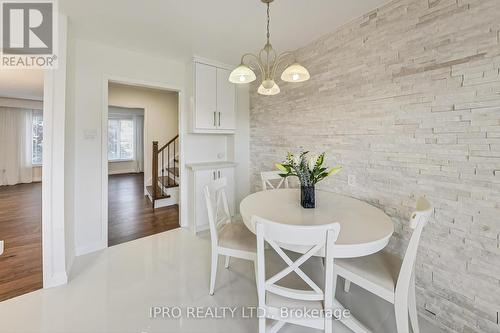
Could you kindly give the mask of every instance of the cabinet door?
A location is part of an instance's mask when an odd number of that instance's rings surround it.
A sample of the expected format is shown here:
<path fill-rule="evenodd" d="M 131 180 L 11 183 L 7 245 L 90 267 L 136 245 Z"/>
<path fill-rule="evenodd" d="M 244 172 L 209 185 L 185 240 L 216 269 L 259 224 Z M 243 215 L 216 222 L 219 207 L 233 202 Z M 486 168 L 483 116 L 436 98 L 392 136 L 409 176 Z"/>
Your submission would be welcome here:
<path fill-rule="evenodd" d="M 195 221 L 196 231 L 207 229 L 209 225 L 208 219 L 208 215 L 206 205 L 204 193 L 204 187 L 216 178 L 217 175 L 216 170 L 200 170 L 195 172 Z"/>
<path fill-rule="evenodd" d="M 234 168 L 224 168 L 218 170 L 218 174 L 222 178 L 226 178 L 227 182 L 227 186 L 226 193 L 228 199 L 228 203 L 231 215 L 234 216 L 235 214 L 235 185 L 234 172 Z"/>
<path fill-rule="evenodd" d="M 229 81 L 230 71 L 225 69 L 217 68 L 217 106 L 218 110 L 217 119 L 217 125 L 219 129 L 224 130 L 235 130 L 235 117 L 236 95 L 236 89 L 234 84 Z"/>
<path fill-rule="evenodd" d="M 195 70 L 195 127 L 201 129 L 215 129 L 218 120 L 217 107 L 217 68 L 215 67 L 199 63 L 195 63 Z"/>

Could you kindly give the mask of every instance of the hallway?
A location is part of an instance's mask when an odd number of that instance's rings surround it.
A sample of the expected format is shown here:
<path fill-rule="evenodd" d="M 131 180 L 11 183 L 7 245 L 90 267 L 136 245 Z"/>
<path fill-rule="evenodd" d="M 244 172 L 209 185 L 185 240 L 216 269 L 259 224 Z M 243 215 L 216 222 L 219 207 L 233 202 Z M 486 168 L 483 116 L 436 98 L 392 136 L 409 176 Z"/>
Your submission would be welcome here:
<path fill-rule="evenodd" d="M 136 174 L 122 174 L 109 176 L 108 191 L 108 214 L 109 218 L 108 233 L 108 245 L 112 246 L 140 238 L 152 235 L 179 227 L 179 209 L 178 205 L 160 208 L 157 208 L 153 213 L 151 201 L 144 195 L 144 173 L 138 173 Z"/>

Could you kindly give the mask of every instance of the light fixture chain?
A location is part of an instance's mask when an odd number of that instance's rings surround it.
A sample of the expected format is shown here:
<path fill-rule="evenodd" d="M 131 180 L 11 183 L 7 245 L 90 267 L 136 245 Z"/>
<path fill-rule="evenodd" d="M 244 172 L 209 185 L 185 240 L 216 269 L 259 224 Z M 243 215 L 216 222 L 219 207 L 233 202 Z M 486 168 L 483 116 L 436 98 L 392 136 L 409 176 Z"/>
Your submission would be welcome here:
<path fill-rule="evenodd" d="M 268 1 L 267 6 L 267 42 L 269 45 L 270 39 L 270 4 Z"/>

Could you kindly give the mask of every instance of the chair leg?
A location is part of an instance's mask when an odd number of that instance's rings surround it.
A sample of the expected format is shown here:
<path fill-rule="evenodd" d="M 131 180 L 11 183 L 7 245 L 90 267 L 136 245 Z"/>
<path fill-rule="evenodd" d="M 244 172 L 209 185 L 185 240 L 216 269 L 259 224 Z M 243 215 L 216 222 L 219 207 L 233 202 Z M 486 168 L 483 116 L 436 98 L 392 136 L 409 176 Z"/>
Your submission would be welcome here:
<path fill-rule="evenodd" d="M 395 315 L 396 319 L 397 333 L 409 333 L 408 308 L 408 301 L 409 300 L 406 299 L 399 301 L 396 300 L 395 305 Z"/>
<path fill-rule="evenodd" d="M 230 260 L 230 256 L 226 256 L 225 263 L 225 268 L 227 269 L 229 268 Z"/>
<path fill-rule="evenodd" d="M 350 291 L 351 281 L 350 281 L 346 279 L 345 278 L 344 285 L 344 291 L 347 293 L 351 292 Z"/>
<path fill-rule="evenodd" d="M 266 333 L 266 320 L 265 316 L 262 315 L 259 319 L 259 333 Z"/>
<path fill-rule="evenodd" d="M 217 273 L 218 259 L 218 254 L 216 250 L 212 250 L 211 267 L 210 287 L 209 295 L 214 295 L 214 291 L 216 278 Z"/>
<path fill-rule="evenodd" d="M 324 323 L 325 327 L 325 333 L 332 333 L 333 331 L 333 321 L 332 319 L 334 318 L 328 318 L 330 319 L 325 319 L 325 325 Z"/>
<path fill-rule="evenodd" d="M 333 277 L 332 289 L 333 299 L 337 298 L 336 297 L 336 293 L 338 281 L 338 276 L 334 270 Z"/>
<path fill-rule="evenodd" d="M 413 333 L 420 333 L 418 319 L 418 315 L 416 303 L 415 283 L 414 278 L 413 278 L 410 285 L 409 294 L 409 298 L 408 303 L 410 320 L 412 328 Z"/>

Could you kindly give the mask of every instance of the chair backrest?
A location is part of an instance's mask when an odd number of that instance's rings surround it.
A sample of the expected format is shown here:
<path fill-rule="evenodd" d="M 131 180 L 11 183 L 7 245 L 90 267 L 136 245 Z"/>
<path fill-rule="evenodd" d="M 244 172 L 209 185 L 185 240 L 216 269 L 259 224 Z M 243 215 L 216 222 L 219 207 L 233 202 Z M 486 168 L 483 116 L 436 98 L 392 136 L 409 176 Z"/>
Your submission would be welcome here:
<path fill-rule="evenodd" d="M 418 247 L 423 229 L 428 222 L 433 211 L 432 206 L 426 198 L 421 197 L 417 201 L 416 209 L 412 214 L 410 218 L 409 224 L 413 231 L 409 244 L 406 250 L 396 286 L 396 297 L 406 297 L 414 272 L 414 268 L 416 260 Z"/>
<path fill-rule="evenodd" d="M 289 187 L 288 178 L 284 178 L 280 176 L 280 171 L 268 171 L 266 172 L 261 172 L 262 188 L 264 191 L 270 189 L 278 189 L 282 187 L 287 188 Z"/>
<path fill-rule="evenodd" d="M 281 296 L 299 300 L 323 300 L 325 305 L 325 310 L 331 309 L 333 300 L 333 247 L 340 231 L 340 224 L 336 223 L 316 226 L 298 226 L 279 224 L 253 215 L 252 220 L 256 227 L 257 241 L 257 284 L 260 307 L 266 307 L 266 292 L 268 291 Z M 301 269 L 301 265 L 324 248 L 326 256 L 325 264 L 325 285 L 323 290 Z M 288 266 L 283 270 L 266 280 L 265 261 L 265 241 L 270 245 Z M 294 272 L 309 286 L 311 290 L 294 289 L 278 285 L 277 282 Z M 295 245 L 308 248 L 304 255 L 294 261 L 284 252 L 280 244 Z"/>
<path fill-rule="evenodd" d="M 217 246 L 218 242 L 218 231 L 224 224 L 232 222 L 228 204 L 226 192 L 227 181 L 226 178 L 221 178 L 210 182 L 210 183 L 204 187 L 204 193 L 208 216 L 211 239 L 213 245 Z"/>

